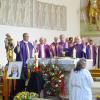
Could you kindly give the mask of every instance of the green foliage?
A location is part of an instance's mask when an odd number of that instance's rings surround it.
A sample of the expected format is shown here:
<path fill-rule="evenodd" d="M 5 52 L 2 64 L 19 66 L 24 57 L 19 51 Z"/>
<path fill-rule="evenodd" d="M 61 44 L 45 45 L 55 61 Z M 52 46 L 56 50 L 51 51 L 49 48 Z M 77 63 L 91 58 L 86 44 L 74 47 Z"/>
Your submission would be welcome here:
<path fill-rule="evenodd" d="M 40 66 L 40 67 L 42 71 L 45 81 L 46 81 L 45 85 L 44 89 L 45 87 L 46 95 L 51 96 L 57 96 L 61 93 L 60 92 L 61 81 L 64 76 L 64 73 L 62 69 L 56 64 L 46 64 L 48 65 L 43 64 L 41 65 Z"/>

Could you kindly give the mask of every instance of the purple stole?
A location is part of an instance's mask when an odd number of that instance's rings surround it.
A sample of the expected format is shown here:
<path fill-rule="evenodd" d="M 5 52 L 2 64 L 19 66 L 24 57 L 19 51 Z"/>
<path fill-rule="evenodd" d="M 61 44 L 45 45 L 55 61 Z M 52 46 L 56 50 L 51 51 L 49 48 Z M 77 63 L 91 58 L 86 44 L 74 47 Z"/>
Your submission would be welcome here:
<path fill-rule="evenodd" d="M 58 56 L 58 43 L 53 42 L 51 45 L 51 52 L 53 57 L 56 56 Z"/>
<path fill-rule="evenodd" d="M 22 62 L 23 60 L 23 69 L 22 70 L 24 74 L 24 77 L 27 78 L 28 77 L 28 73 L 27 66 L 26 62 L 28 58 L 28 52 L 27 47 L 24 41 L 22 40 L 20 43 L 20 58 Z M 32 58 L 33 47 L 32 43 L 28 42 L 28 46 L 30 55 L 30 58 Z"/>
<path fill-rule="evenodd" d="M 38 57 L 41 58 L 42 56 L 41 45 L 42 44 L 38 44 L 37 48 L 38 52 Z M 45 56 L 46 58 L 46 53 Z M 45 48 L 43 49 L 45 50 Z M 45 53 L 45 51 L 43 52 Z"/>
<path fill-rule="evenodd" d="M 81 43 L 82 44 L 78 44 L 74 45 L 74 47 L 76 50 L 76 58 L 82 58 L 83 56 L 83 44 Z"/>
<path fill-rule="evenodd" d="M 58 51 L 58 56 L 61 57 L 64 55 L 62 53 L 66 47 L 66 42 L 59 42 Z"/>
<path fill-rule="evenodd" d="M 100 45 L 98 48 L 98 68 L 100 68 Z"/>
<path fill-rule="evenodd" d="M 74 43 L 68 43 L 68 48 L 73 47 Z"/>
<path fill-rule="evenodd" d="M 90 46 L 89 44 L 90 54 L 90 60 L 92 56 L 93 61 L 93 65 L 96 65 L 96 55 L 97 57 L 96 46 L 94 45 L 92 45 L 92 53 L 91 50 Z"/>
<path fill-rule="evenodd" d="M 23 40 L 22 42 L 21 40 L 20 45 L 20 55 L 22 62 L 23 60 L 23 65 L 27 64 L 26 63 L 26 61 L 28 57 L 28 53 L 26 45 Z M 32 43 L 28 42 L 29 51 L 30 55 L 30 58 L 32 58 L 32 55 L 33 47 Z"/>
<path fill-rule="evenodd" d="M 45 58 L 50 58 L 50 50 L 49 45 L 45 44 L 44 43 L 44 48 Z M 38 44 L 37 48 L 38 52 L 38 57 L 41 58 L 42 57 L 41 44 Z"/>

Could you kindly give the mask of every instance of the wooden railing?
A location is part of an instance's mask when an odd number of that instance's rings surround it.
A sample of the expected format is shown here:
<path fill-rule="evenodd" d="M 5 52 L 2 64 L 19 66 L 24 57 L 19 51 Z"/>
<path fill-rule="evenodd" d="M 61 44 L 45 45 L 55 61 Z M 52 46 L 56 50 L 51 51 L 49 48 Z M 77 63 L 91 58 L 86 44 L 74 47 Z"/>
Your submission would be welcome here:
<path fill-rule="evenodd" d="M 100 81 L 100 69 L 94 69 L 90 70 L 92 76 L 95 81 Z"/>
<path fill-rule="evenodd" d="M 9 100 L 10 92 L 11 94 L 12 84 L 12 80 L 8 80 L 7 77 L 7 69 L 5 69 L 4 73 L 3 71 L 2 82 L 2 96 L 4 99 L 5 100 Z"/>

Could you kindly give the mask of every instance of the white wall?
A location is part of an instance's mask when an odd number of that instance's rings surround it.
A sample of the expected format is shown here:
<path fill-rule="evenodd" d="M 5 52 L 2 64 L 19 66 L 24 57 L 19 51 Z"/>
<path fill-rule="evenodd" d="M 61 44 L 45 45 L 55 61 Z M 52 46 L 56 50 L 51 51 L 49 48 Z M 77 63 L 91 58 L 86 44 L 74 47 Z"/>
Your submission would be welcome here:
<path fill-rule="evenodd" d="M 28 32 L 30 36 L 30 40 L 31 42 L 36 39 L 39 39 L 42 35 L 42 37 L 46 37 L 48 42 L 49 42 L 53 41 L 53 37 L 56 36 L 60 35 L 61 34 L 65 34 L 67 36 L 75 36 L 79 35 L 80 31 L 80 0 L 38 0 L 44 2 L 52 3 L 60 5 L 65 5 L 67 8 L 67 31 L 63 31 L 51 30 L 42 29 L 30 28 L 22 27 L 8 26 L 0 25 L 0 53 L 1 51 L 0 56 L 0 63 L 3 65 L 5 65 L 7 61 L 6 60 L 6 56 L 4 43 L 5 35 L 6 33 L 10 33 L 14 40 L 15 46 L 16 44 L 16 42 L 21 40 L 22 39 L 22 35 L 24 32 Z"/>

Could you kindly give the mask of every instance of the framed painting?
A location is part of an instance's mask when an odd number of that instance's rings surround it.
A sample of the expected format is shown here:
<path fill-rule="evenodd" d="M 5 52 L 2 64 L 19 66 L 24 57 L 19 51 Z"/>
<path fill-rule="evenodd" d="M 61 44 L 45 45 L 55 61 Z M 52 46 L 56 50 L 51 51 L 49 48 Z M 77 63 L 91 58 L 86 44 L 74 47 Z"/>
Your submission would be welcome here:
<path fill-rule="evenodd" d="M 7 78 L 8 79 L 20 79 L 22 68 L 22 62 L 20 61 L 16 61 L 14 62 L 10 62 L 8 67 Z"/>

